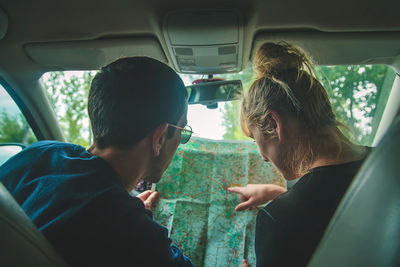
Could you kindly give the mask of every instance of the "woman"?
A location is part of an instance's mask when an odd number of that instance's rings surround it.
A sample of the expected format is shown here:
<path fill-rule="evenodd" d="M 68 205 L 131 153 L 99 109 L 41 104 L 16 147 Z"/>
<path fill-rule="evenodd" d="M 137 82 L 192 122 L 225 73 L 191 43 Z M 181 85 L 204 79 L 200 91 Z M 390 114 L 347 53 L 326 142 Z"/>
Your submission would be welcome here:
<path fill-rule="evenodd" d="M 255 248 L 256 252 L 257 266 L 303 266 L 307 264 L 323 234 L 337 206 L 360 166 L 369 149 L 351 143 L 341 132 L 330 103 L 325 89 L 314 76 L 311 62 L 302 51 L 292 45 L 265 43 L 258 50 L 254 59 L 256 79 L 243 99 L 241 110 L 241 125 L 244 133 L 255 140 L 263 160 L 272 162 L 288 181 L 302 177 L 288 192 L 283 188 L 273 185 L 251 185 L 229 188 L 230 192 L 235 192 L 241 194 L 241 203 L 235 208 L 239 210 L 250 209 L 273 199 L 269 204 L 259 211 L 257 218 Z"/>

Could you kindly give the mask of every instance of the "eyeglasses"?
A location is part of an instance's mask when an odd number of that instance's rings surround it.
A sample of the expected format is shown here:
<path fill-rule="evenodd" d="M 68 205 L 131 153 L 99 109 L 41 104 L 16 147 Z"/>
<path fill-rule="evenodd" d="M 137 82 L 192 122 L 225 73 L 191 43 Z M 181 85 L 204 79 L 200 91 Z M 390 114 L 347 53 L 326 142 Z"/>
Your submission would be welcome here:
<path fill-rule="evenodd" d="M 175 128 L 181 130 L 181 138 L 180 142 L 181 144 L 185 144 L 190 140 L 191 136 L 193 133 L 192 128 L 188 125 L 187 125 L 183 128 L 175 125 L 169 124 L 167 125 Z"/>

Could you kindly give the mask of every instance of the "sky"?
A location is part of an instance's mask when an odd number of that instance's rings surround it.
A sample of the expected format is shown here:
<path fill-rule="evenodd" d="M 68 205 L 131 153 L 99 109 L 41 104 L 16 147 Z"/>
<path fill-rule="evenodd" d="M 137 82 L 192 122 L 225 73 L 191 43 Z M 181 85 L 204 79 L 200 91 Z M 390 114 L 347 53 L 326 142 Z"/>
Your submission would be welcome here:
<path fill-rule="evenodd" d="M 208 109 L 204 106 L 199 104 L 193 105 L 189 105 L 188 110 L 188 123 L 192 128 L 194 132 L 194 136 L 211 139 L 218 140 L 222 140 L 225 132 L 225 128 L 222 124 L 223 120 L 222 115 L 223 107 L 223 103 L 219 103 L 218 109 Z"/>
<path fill-rule="evenodd" d="M 225 127 L 222 125 L 223 121 L 223 108 L 224 104 L 220 102 L 217 109 L 209 109 L 205 106 L 199 104 L 189 105 L 188 110 L 188 123 L 192 128 L 194 132 L 194 136 L 210 139 L 219 140 L 223 140 L 223 135 L 225 132 Z M 185 85 L 191 85 L 191 81 L 188 75 L 182 74 L 180 75 Z M 201 76 L 197 77 L 201 79 Z"/>
<path fill-rule="evenodd" d="M 14 115 L 19 113 L 20 112 L 18 106 L 14 103 L 13 99 L 9 96 L 8 92 L 0 85 L 0 111 L 4 109 L 7 113 L 12 114 Z"/>

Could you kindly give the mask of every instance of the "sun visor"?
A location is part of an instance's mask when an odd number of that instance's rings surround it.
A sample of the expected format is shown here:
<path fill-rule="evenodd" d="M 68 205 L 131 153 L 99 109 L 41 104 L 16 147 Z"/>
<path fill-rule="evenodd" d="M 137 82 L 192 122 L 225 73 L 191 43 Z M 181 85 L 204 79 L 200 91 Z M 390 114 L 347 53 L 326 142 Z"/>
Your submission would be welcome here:
<path fill-rule="evenodd" d="M 3 39 L 7 32 L 8 26 L 8 17 L 6 13 L 0 8 L 0 40 Z"/>
<path fill-rule="evenodd" d="M 242 21 L 239 13 L 231 11 L 187 11 L 185 12 L 177 12 L 169 14 L 164 21 L 163 26 L 163 32 L 172 61 L 177 71 L 183 73 L 188 73 L 207 74 L 237 72 L 242 69 L 243 31 Z"/>
<path fill-rule="evenodd" d="M 394 60 L 395 56 L 399 55 L 400 51 L 400 32 L 387 32 L 381 33 L 375 32 L 343 33 L 302 32 L 300 33 L 259 33 L 254 40 L 252 51 L 253 57 L 257 49 L 260 45 L 266 42 L 272 42 L 276 43 L 282 41 L 299 46 L 309 54 L 318 65 L 343 65 L 366 64 L 392 64 Z"/>
<path fill-rule="evenodd" d="M 137 56 L 147 56 L 158 60 L 167 64 L 167 60 L 158 40 L 151 38 L 124 38 L 122 39 L 106 39 L 86 41 L 61 42 L 43 43 L 36 43 L 26 44 L 24 47 L 26 53 L 34 62 L 40 65 L 51 69 L 74 70 L 92 70 L 97 69 L 110 63 L 119 58 Z"/>

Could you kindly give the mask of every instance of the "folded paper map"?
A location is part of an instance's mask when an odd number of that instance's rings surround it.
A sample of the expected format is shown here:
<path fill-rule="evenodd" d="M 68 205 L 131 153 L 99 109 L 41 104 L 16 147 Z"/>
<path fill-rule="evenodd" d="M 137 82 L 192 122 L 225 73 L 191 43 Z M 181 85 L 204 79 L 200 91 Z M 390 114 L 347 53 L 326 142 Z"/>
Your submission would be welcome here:
<path fill-rule="evenodd" d="M 161 197 L 153 211 L 155 220 L 169 229 L 170 237 L 193 262 L 197 266 L 241 266 L 242 259 L 246 258 L 252 266 L 255 266 L 254 235 L 257 210 L 236 212 L 234 208 L 239 202 L 239 194 L 227 192 L 227 187 L 234 186 L 244 186 L 249 183 L 272 183 L 285 186 L 283 178 L 270 163 L 263 162 L 254 143 L 249 141 L 238 142 L 220 141 L 215 141 L 204 139 L 194 139 L 187 144 L 179 147 L 177 153 L 163 177 L 156 187 Z"/>

